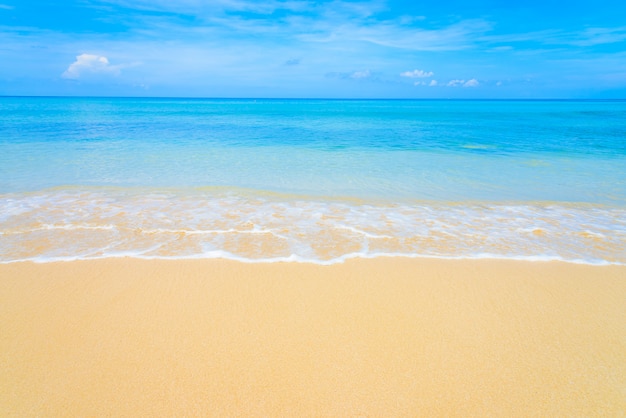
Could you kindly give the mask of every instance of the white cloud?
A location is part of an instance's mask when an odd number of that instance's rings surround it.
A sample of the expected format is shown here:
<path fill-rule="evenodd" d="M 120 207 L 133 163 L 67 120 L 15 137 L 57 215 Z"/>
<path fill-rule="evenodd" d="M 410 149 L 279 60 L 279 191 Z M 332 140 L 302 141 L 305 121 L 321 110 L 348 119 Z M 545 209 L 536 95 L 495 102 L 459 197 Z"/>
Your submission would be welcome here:
<path fill-rule="evenodd" d="M 337 78 L 346 80 L 350 79 L 355 80 L 377 80 L 380 75 L 379 73 L 373 72 L 369 70 L 360 70 L 362 71 L 346 72 L 330 72 L 325 74 L 325 77 L 332 78 Z"/>
<path fill-rule="evenodd" d="M 98 0 L 137 10 L 150 10 L 166 12 L 172 16 L 142 16 L 141 25 L 152 24 L 151 28 L 143 31 L 162 37 L 163 31 L 195 34 L 205 39 L 208 30 L 212 32 L 212 38 L 221 33 L 223 38 L 239 38 L 252 35 L 271 36 L 281 40 L 292 39 L 309 43 L 332 43 L 363 42 L 393 48 L 422 51 L 452 51 L 473 48 L 494 28 L 492 23 L 482 19 L 470 19 L 434 26 L 425 24 L 422 17 L 407 19 L 405 15 L 394 18 L 383 18 L 376 14 L 389 12 L 389 8 L 385 0 L 354 1 L 338 0 L 319 1 L 309 0 L 269 0 L 260 2 L 256 0 L 178 0 Z M 195 17 L 202 25 L 189 25 L 187 20 L 179 20 L 183 14 Z M 250 12 L 255 16 L 247 16 Z"/>
<path fill-rule="evenodd" d="M 401 73 L 400 76 L 404 77 L 415 78 L 424 78 L 431 77 L 435 74 L 432 71 L 428 72 L 421 70 L 416 69 L 412 71 L 406 71 Z"/>
<path fill-rule="evenodd" d="M 366 71 L 357 71 L 351 74 L 350 77 L 350 78 L 357 79 L 361 79 L 368 78 L 371 76 L 371 72 L 368 70 L 364 70 Z"/>
<path fill-rule="evenodd" d="M 448 82 L 447 85 L 449 87 L 476 87 L 480 84 L 476 78 L 468 80 L 467 81 L 463 79 L 455 79 Z"/>
<path fill-rule="evenodd" d="M 78 79 L 85 74 L 92 74 L 119 75 L 124 65 L 111 65 L 107 57 L 90 54 L 82 54 L 76 57 L 76 61 L 72 63 L 62 75 L 63 78 L 70 79 Z"/>
<path fill-rule="evenodd" d="M 452 80 L 447 83 L 447 86 L 451 87 L 455 87 L 463 85 L 466 81 L 465 80 L 455 79 L 456 80 Z"/>
<path fill-rule="evenodd" d="M 413 84 L 416 86 L 425 86 L 434 87 L 439 85 L 438 81 L 436 80 L 430 80 L 430 82 L 422 81 L 417 81 Z M 457 81 L 463 81 L 461 80 L 454 80 Z"/>

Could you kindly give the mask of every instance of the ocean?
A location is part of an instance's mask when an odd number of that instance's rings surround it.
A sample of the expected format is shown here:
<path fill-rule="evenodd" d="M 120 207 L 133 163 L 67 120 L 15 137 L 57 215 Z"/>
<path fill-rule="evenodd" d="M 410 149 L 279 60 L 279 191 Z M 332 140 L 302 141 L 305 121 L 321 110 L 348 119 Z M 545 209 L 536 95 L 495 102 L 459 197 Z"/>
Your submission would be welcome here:
<path fill-rule="evenodd" d="M 384 256 L 553 260 L 595 264 L 626 264 L 626 101 L 315 100 L 98 98 L 46 98 L 0 97 L 0 259 L 2 263 L 29 260 L 40 262 L 113 257 L 164 258 L 228 258 L 251 262 L 294 261 L 330 264 L 351 258 Z"/>

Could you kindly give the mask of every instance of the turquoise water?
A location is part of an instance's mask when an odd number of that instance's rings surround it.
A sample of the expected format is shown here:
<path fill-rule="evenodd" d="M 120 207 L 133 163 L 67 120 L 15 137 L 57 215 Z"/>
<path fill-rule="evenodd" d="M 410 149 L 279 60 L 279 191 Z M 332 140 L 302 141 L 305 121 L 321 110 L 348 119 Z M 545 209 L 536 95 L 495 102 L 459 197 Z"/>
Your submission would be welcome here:
<path fill-rule="evenodd" d="M 217 100 L 82 98 L 0 98 L 0 261 L 33 260 L 42 261 L 119 256 L 154 258 L 224 257 L 252 261 L 293 260 L 330 263 L 353 257 L 388 255 L 474 258 L 556 259 L 594 263 L 626 263 L 626 101 Z"/>

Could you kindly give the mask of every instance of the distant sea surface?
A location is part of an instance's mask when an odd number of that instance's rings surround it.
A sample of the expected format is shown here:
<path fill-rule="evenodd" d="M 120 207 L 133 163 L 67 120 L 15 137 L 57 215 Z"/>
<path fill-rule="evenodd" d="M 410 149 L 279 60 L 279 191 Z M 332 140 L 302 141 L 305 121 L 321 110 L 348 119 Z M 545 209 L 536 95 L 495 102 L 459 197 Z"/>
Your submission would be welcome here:
<path fill-rule="evenodd" d="M 626 101 L 446 101 L 410 100 L 264 100 L 84 98 L 22 98 L 0 97 L 0 262 L 31 260 L 38 262 L 127 256 L 145 258 L 229 258 L 247 261 L 302 261 L 331 264 L 353 257 L 387 256 L 553 260 L 599 264 L 626 264 Z"/>

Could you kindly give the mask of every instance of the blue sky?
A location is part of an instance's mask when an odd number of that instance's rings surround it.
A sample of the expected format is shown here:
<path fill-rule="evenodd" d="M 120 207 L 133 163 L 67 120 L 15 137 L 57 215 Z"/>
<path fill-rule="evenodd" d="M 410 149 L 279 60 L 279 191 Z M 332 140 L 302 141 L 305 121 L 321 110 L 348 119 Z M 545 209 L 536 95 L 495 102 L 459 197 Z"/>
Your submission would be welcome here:
<path fill-rule="evenodd" d="M 515 2 L 490 0 L 369 1 L 249 0 L 68 0 L 56 2 L 39 0 L 0 0 L 0 95 L 96 95 L 119 96 L 395 98 L 626 98 L 626 2 L 615 0 L 580 1 L 532 0 Z"/>

